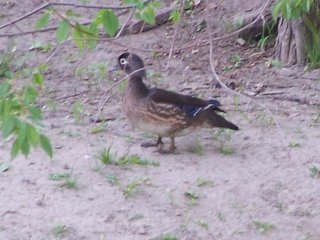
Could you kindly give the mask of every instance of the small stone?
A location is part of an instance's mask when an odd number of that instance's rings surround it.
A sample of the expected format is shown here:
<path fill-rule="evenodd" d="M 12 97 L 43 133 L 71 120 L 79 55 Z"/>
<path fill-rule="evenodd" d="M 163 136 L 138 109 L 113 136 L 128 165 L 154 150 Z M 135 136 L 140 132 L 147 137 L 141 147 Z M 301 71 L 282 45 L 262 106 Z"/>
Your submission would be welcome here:
<path fill-rule="evenodd" d="M 238 38 L 236 41 L 236 43 L 240 45 L 241 46 L 242 46 L 247 42 L 242 38 Z"/>

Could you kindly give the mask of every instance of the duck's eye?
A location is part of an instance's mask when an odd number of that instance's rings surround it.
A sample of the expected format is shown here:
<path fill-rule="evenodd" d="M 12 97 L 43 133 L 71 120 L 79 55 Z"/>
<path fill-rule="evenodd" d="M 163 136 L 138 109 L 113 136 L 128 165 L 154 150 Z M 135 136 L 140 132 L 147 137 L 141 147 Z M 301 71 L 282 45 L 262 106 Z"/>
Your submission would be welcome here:
<path fill-rule="evenodd" d="M 127 60 L 125 58 L 121 58 L 120 60 L 120 64 L 123 65 L 127 64 Z"/>

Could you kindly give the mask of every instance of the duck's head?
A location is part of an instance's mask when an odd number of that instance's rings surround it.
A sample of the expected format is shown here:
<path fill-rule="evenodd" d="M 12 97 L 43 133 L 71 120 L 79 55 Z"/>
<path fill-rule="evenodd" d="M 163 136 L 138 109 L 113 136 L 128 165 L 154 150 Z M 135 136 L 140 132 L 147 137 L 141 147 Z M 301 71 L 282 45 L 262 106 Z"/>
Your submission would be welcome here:
<path fill-rule="evenodd" d="M 118 66 L 124 71 L 128 74 L 133 77 L 133 76 L 142 78 L 146 76 L 146 72 L 144 68 L 145 68 L 144 64 L 141 58 L 137 55 L 133 53 L 125 52 L 118 57 Z"/>

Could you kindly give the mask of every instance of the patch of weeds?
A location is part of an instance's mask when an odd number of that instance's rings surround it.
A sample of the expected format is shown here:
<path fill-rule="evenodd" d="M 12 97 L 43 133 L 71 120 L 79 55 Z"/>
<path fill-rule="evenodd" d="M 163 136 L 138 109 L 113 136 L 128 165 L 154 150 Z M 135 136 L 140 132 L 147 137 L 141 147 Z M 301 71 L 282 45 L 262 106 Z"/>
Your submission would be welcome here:
<path fill-rule="evenodd" d="M 192 189 L 188 189 L 184 194 L 186 198 L 190 201 L 189 204 L 192 205 L 196 205 L 197 203 L 197 201 L 199 197 L 197 193 Z"/>
<path fill-rule="evenodd" d="M 14 74 L 11 69 L 12 62 L 13 60 L 13 56 L 15 51 L 15 47 L 13 46 L 9 46 L 5 53 L 3 53 L 1 54 L 0 63 L 0 78 L 4 77 L 7 78 L 11 79 L 12 78 Z"/>
<path fill-rule="evenodd" d="M 53 112 L 57 112 L 58 108 L 58 103 L 53 99 L 49 97 L 48 99 L 47 97 L 46 103 L 45 103 L 48 108 Z"/>
<path fill-rule="evenodd" d="M 95 126 L 90 130 L 91 134 L 95 134 L 103 132 L 107 130 L 107 123 L 102 123 L 98 124 L 97 126 Z"/>
<path fill-rule="evenodd" d="M 241 28 L 243 25 L 244 17 L 242 16 L 238 16 L 234 19 L 233 24 L 233 30 Z"/>
<path fill-rule="evenodd" d="M 44 43 L 38 40 L 34 41 L 29 49 L 30 50 L 38 50 L 42 52 L 47 52 L 52 48 L 52 44 L 48 43 Z"/>
<path fill-rule="evenodd" d="M 267 44 L 269 40 L 274 39 L 275 37 L 274 28 L 275 30 L 275 24 L 264 24 L 263 27 L 262 32 L 255 38 L 258 39 L 257 47 L 258 46 L 262 52 L 264 52 Z"/>
<path fill-rule="evenodd" d="M 179 239 L 175 236 L 171 234 L 167 234 L 169 233 L 162 235 L 158 237 L 150 239 L 151 240 L 177 240 Z"/>
<path fill-rule="evenodd" d="M 80 76 L 81 78 L 90 79 L 91 83 L 89 83 L 95 85 L 95 87 L 96 87 L 100 86 L 95 82 L 98 80 L 104 79 L 107 73 L 107 69 L 108 63 L 107 61 L 99 61 L 101 62 L 96 62 L 88 64 L 89 65 L 79 67 L 75 70 L 75 74 L 76 76 Z"/>
<path fill-rule="evenodd" d="M 259 120 L 260 126 L 263 127 L 270 127 L 274 124 L 274 120 L 273 116 L 267 116 L 264 112 L 262 113 L 261 114 Z"/>
<path fill-rule="evenodd" d="M 138 181 L 134 181 L 128 184 L 123 190 L 124 191 L 122 191 L 125 198 L 131 197 L 137 193 L 138 191 L 138 187 L 141 186 L 141 182 L 139 179 Z"/>
<path fill-rule="evenodd" d="M 288 147 L 293 148 L 301 147 L 301 144 L 293 141 L 291 141 L 288 146 Z"/>
<path fill-rule="evenodd" d="M 282 63 L 278 59 L 270 59 L 272 60 L 268 60 L 266 63 L 266 66 L 268 67 L 272 66 L 270 67 L 274 67 L 280 69 L 283 67 Z"/>
<path fill-rule="evenodd" d="M 130 220 L 128 221 L 136 221 L 144 218 L 144 215 L 140 214 L 136 214 L 128 219 Z"/>
<path fill-rule="evenodd" d="M 130 144 L 133 143 L 134 137 L 130 135 L 127 135 L 126 138 L 126 142 Z"/>
<path fill-rule="evenodd" d="M 312 209 L 306 208 L 302 208 L 304 209 L 297 209 L 294 213 L 295 216 L 305 217 L 309 217 L 312 216 Z"/>
<path fill-rule="evenodd" d="M 232 66 L 231 66 L 228 65 L 224 66 L 222 70 L 224 71 L 222 72 L 228 72 L 232 70 Z"/>
<path fill-rule="evenodd" d="M 318 125 L 320 122 L 320 112 L 316 114 L 309 125 L 309 127 L 313 127 Z"/>
<path fill-rule="evenodd" d="M 197 178 L 196 182 L 197 186 L 201 187 L 205 186 L 209 186 L 212 187 L 213 185 L 213 181 L 203 178 L 199 177 L 200 178 Z"/>
<path fill-rule="evenodd" d="M 71 188 L 78 188 L 78 179 L 76 177 L 72 177 L 70 173 L 56 172 L 58 173 L 49 173 L 49 180 L 56 181 L 63 181 L 60 186 L 62 187 Z"/>
<path fill-rule="evenodd" d="M 61 187 L 65 187 L 69 189 L 77 189 L 78 187 L 78 178 L 74 177 L 67 177 L 69 178 L 65 178 L 63 184 L 62 182 Z"/>
<path fill-rule="evenodd" d="M 242 62 L 243 59 L 238 55 L 234 55 L 231 57 L 231 61 L 234 67 L 237 68 L 241 66 Z"/>
<path fill-rule="evenodd" d="M 118 165 L 133 165 L 148 166 L 146 165 L 158 166 L 160 165 L 159 162 L 155 161 L 151 161 L 147 159 L 142 159 L 140 156 L 136 155 L 126 155 L 122 157 L 115 163 Z"/>
<path fill-rule="evenodd" d="M 228 32 L 232 32 L 236 29 L 234 29 L 234 25 L 233 21 L 231 21 L 228 19 L 223 17 L 221 21 L 225 31 Z"/>
<path fill-rule="evenodd" d="M 217 215 L 218 219 L 222 222 L 225 223 L 226 222 L 226 218 L 224 214 L 221 212 L 220 211 Z"/>
<path fill-rule="evenodd" d="M 234 149 L 232 147 L 228 146 L 226 146 L 222 145 L 220 148 L 220 152 L 225 155 L 230 155 L 234 153 Z"/>
<path fill-rule="evenodd" d="M 4 172 L 8 170 L 10 169 L 8 168 L 10 168 L 8 163 L 4 162 L 0 162 L 0 172 Z"/>
<path fill-rule="evenodd" d="M 49 177 L 48 175 L 49 180 L 56 181 L 58 181 L 66 179 L 70 177 L 70 174 L 69 173 L 61 172 L 58 172 L 54 173 L 49 173 Z"/>
<path fill-rule="evenodd" d="M 59 223 L 55 225 L 54 225 L 52 229 L 52 232 L 55 238 L 59 238 L 58 239 L 62 237 L 62 236 L 67 230 L 66 226 L 64 224 L 60 223 Z"/>
<path fill-rule="evenodd" d="M 72 115 L 75 120 L 76 123 L 79 124 L 83 122 L 84 113 L 84 109 L 83 106 L 80 101 L 75 101 L 73 105 L 72 106 Z"/>
<path fill-rule="evenodd" d="M 320 176 L 320 169 L 316 166 L 311 166 L 313 167 L 309 168 L 311 177 L 315 178 L 319 178 Z"/>
<path fill-rule="evenodd" d="M 112 174 L 108 174 L 106 177 L 108 182 L 113 186 L 118 186 L 120 184 L 120 180 L 119 179 L 116 175 Z"/>
<path fill-rule="evenodd" d="M 282 202 L 277 202 L 275 205 L 275 206 L 278 210 L 279 212 L 283 212 L 284 208 L 284 203 Z"/>
<path fill-rule="evenodd" d="M 261 233 L 264 233 L 262 234 L 269 232 L 274 229 L 274 225 L 270 223 L 266 222 L 262 222 L 257 220 L 254 220 L 253 223 L 258 231 Z"/>
<path fill-rule="evenodd" d="M 199 221 L 195 221 L 194 223 L 203 228 L 207 230 L 209 229 L 209 227 L 208 223 L 205 222 L 201 220 L 197 220 Z"/>
<path fill-rule="evenodd" d="M 230 146 L 231 138 L 232 131 L 227 129 L 219 128 L 216 132 L 213 137 L 214 139 L 219 140 L 220 144 L 220 145 L 219 149 L 221 153 L 225 155 L 229 155 L 233 153 L 234 153 L 234 149 Z"/>
<path fill-rule="evenodd" d="M 203 148 L 204 150 L 202 143 L 201 145 L 201 141 L 197 140 L 196 142 L 188 147 L 187 151 L 191 153 L 195 154 L 199 156 L 203 156 L 204 152 L 203 154 Z"/>
<path fill-rule="evenodd" d="M 109 148 L 103 148 L 105 149 L 101 150 L 98 156 L 98 158 L 101 162 L 102 163 L 105 165 L 112 164 L 114 162 L 115 158 L 115 156 L 114 156 L 110 153 L 111 149 L 111 146 L 107 147 Z"/>
<path fill-rule="evenodd" d="M 80 133 L 75 131 L 63 129 L 61 132 L 58 132 L 69 137 L 75 138 L 76 137 L 80 137 L 81 135 Z"/>
<path fill-rule="evenodd" d="M 122 191 L 125 198 L 133 197 L 136 194 L 142 190 L 142 186 L 150 186 L 151 184 L 150 179 L 148 178 L 143 178 L 141 179 L 135 180 L 129 183 Z"/>

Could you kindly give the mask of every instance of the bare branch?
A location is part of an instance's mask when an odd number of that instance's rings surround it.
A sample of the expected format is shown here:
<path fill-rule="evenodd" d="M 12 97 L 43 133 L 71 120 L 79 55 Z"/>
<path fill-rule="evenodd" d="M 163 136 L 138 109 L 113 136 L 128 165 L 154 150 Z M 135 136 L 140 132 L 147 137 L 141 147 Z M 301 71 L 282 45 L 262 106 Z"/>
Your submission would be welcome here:
<path fill-rule="evenodd" d="M 127 9 L 136 8 L 136 4 L 132 4 L 123 6 L 101 5 L 88 5 L 72 3 L 60 2 L 48 2 L 33 10 L 20 17 L 13 20 L 0 26 L 0 29 L 4 28 L 20 21 L 44 9 L 51 6 L 69 6 L 77 8 L 81 8 L 100 9 L 107 9 L 120 10 Z M 150 1 L 150 0 L 145 1 L 145 3 L 151 2 Z"/>

